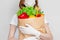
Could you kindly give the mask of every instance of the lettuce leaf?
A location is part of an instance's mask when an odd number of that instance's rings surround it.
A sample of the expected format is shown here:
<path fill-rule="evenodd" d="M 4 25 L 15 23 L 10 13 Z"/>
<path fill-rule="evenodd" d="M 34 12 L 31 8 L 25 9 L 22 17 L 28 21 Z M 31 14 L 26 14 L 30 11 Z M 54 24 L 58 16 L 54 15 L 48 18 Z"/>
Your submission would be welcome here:
<path fill-rule="evenodd" d="M 35 14 L 39 13 L 42 14 L 43 12 L 44 11 L 40 11 L 38 12 L 38 11 L 33 8 L 35 7 L 24 7 L 20 10 L 18 10 L 17 15 L 18 16 L 24 12 L 28 13 L 26 14 L 30 16 L 31 15 L 37 15 Z"/>

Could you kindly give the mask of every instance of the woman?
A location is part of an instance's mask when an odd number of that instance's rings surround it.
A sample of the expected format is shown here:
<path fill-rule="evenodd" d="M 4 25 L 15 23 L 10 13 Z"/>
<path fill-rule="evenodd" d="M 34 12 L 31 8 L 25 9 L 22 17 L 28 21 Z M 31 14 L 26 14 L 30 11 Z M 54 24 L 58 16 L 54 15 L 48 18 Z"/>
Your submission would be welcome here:
<path fill-rule="evenodd" d="M 12 20 L 10 24 L 10 28 L 8 40 L 17 40 L 14 36 L 16 29 L 17 29 L 18 21 L 17 15 L 14 15 Z M 38 0 L 20 0 L 19 6 L 21 10 L 23 7 L 30 6 L 32 6 L 37 7 L 35 6 L 39 7 L 38 4 Z M 40 38 L 40 40 L 53 40 L 52 35 L 49 28 L 48 23 L 45 19 L 45 25 L 41 25 L 44 26 L 47 32 L 47 34 L 45 34 L 41 33 Z M 25 25 L 29 27 L 31 25 Z M 20 34 L 19 36 L 21 36 Z M 19 40 L 21 40 L 20 38 Z M 33 2 L 32 3 L 32 1 L 33 1 Z M 40 10 L 40 9 L 39 8 L 39 10 Z"/>

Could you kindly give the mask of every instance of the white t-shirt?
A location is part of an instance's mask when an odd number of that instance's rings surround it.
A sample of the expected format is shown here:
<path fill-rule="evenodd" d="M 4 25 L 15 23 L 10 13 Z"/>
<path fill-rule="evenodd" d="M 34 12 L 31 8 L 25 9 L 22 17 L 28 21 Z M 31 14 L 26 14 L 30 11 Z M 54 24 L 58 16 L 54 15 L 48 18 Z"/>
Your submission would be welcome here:
<path fill-rule="evenodd" d="M 10 23 L 10 24 L 15 25 L 17 26 L 18 22 L 18 19 L 17 14 L 15 14 L 12 19 Z M 45 23 L 48 23 L 46 19 L 46 16 L 44 19 Z"/>

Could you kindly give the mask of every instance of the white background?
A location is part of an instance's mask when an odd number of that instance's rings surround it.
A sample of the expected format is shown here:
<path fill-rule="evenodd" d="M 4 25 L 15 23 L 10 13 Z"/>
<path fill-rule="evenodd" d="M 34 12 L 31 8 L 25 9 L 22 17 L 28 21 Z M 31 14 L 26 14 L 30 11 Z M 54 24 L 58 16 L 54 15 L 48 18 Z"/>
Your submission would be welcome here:
<path fill-rule="evenodd" d="M 54 39 L 55 40 L 60 40 L 60 30 L 59 32 L 60 28 L 59 25 L 60 27 L 59 23 L 60 25 L 60 17 L 59 19 L 60 15 L 60 0 L 39 0 L 39 4 L 43 10 L 44 10 L 48 21 L 50 25 L 50 28 L 52 32 Z M 18 6 L 19 0 L 0 0 L 0 40 L 7 40 L 8 36 L 9 28 L 9 24 L 11 20 L 13 15 L 17 12 L 18 8 Z M 16 36 L 17 38 L 17 34 L 16 32 Z"/>

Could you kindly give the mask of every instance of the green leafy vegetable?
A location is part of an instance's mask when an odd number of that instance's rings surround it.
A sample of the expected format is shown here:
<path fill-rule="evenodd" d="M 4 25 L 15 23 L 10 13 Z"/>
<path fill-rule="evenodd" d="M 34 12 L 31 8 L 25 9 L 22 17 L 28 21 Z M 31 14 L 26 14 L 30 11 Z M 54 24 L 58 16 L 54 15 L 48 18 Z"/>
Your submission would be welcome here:
<path fill-rule="evenodd" d="M 24 7 L 20 10 L 18 10 L 17 15 L 18 16 L 24 12 L 28 13 L 26 14 L 30 16 L 31 15 L 37 15 L 35 14 L 39 13 L 42 14 L 43 12 L 44 11 L 40 11 L 38 12 L 38 11 L 33 8 L 35 7 Z"/>

